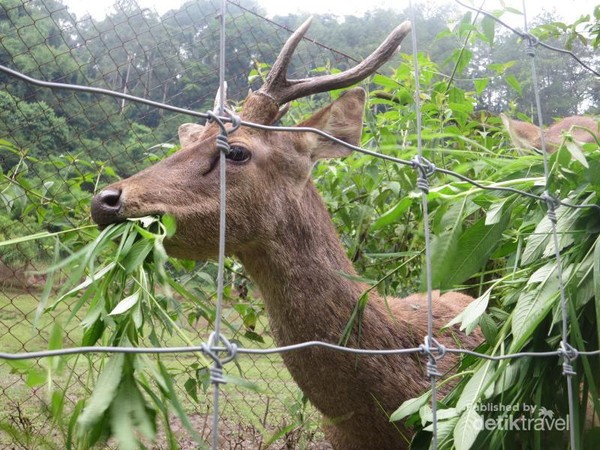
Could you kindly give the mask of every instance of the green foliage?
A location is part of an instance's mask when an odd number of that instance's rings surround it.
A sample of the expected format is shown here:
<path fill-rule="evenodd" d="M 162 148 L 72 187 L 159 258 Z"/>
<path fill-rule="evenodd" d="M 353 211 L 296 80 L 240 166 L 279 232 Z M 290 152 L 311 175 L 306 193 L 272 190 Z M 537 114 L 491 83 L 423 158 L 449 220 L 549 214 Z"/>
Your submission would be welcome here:
<path fill-rule="evenodd" d="M 527 351 L 555 351 L 561 339 L 561 309 L 554 242 L 543 202 L 516 194 L 483 189 L 438 173 L 428 194 L 432 233 L 433 288 L 451 289 L 462 285 L 479 298 L 454 321 L 469 333 L 479 326 L 487 340 L 478 350 L 493 355 Z M 496 363 L 466 358 L 455 377 L 462 379 L 440 405 L 438 426 L 441 448 L 507 448 L 517 441 L 528 448 L 538 448 L 560 442 L 560 432 L 536 430 L 521 433 L 505 429 L 483 430 L 473 425 L 493 415 L 478 412 L 478 405 L 492 404 L 515 408 L 525 403 L 543 406 L 564 419 L 568 418 L 566 381 L 554 359 L 522 359 Z M 542 156 L 521 156 L 504 150 L 504 135 L 498 132 L 498 119 L 472 116 L 473 93 L 456 88 L 444 89 L 444 81 L 437 79 L 435 65 L 421 62 L 423 109 L 423 138 L 425 155 L 437 165 L 450 168 L 485 185 L 517 188 L 539 195 L 544 192 Z M 561 254 L 563 279 L 568 307 L 570 341 L 577 349 L 598 349 L 597 274 L 594 270 L 600 229 L 595 209 L 575 209 L 561 206 L 557 210 L 558 249 Z M 381 248 L 391 248 L 406 223 L 414 224 L 413 230 L 422 225 L 422 216 L 417 200 L 411 175 L 402 173 L 411 169 L 391 169 L 388 165 L 370 160 L 360 170 L 378 174 L 372 186 L 383 186 L 391 182 L 399 182 L 400 201 L 389 197 L 380 205 L 372 201 L 381 197 L 366 194 L 359 205 L 364 210 L 371 206 L 373 228 L 362 234 L 379 241 Z M 593 168 L 598 166 L 600 156 L 597 145 L 591 144 L 572 152 L 565 146 L 549 158 L 550 176 L 548 190 L 571 204 L 598 204 L 599 184 Z M 411 159 L 415 152 L 415 140 L 410 130 L 415 129 L 410 110 L 395 107 L 394 102 L 375 100 L 388 107 L 365 137 L 364 146 L 376 139 L 382 148 L 404 159 Z M 594 438 L 584 432 L 587 404 L 598 410 L 598 361 L 590 359 L 576 360 L 576 395 L 576 433 L 583 448 L 594 445 Z M 412 416 L 409 423 L 421 423 L 422 430 L 414 440 L 415 448 L 423 448 L 418 443 L 429 442 L 431 415 L 426 396 L 406 401 L 392 417 L 396 420 Z M 396 72 L 396 90 L 391 82 L 375 78 L 375 82 L 394 99 L 407 98 L 396 92 L 412 84 L 410 70 Z M 404 245 L 422 246 L 422 239 L 417 230 Z M 366 265 L 368 253 L 358 251 L 363 257 L 357 263 Z M 399 282 L 391 292 L 400 293 L 405 290 Z M 370 164 L 381 166 L 379 171 L 369 171 Z M 401 281 L 407 284 L 412 280 L 408 277 Z M 464 52 L 455 58 L 469 57 Z M 343 233 L 355 233 L 351 227 Z"/>
<path fill-rule="evenodd" d="M 6 92 L 0 92 L 0 135 L 9 136 L 11 141 L 19 147 L 30 149 L 29 155 L 38 158 L 43 158 L 49 155 L 57 155 L 71 149 L 70 138 L 70 131 L 65 119 L 57 116 L 53 110 L 44 102 L 26 103 Z M 0 165 L 6 170 L 11 169 L 19 160 L 18 152 L 4 151 L 0 160 Z"/>
<path fill-rule="evenodd" d="M 32 241 L 30 242 L 25 242 L 13 245 L 0 247 L 0 259 L 3 264 L 15 269 L 22 268 L 33 261 L 41 261 L 48 260 L 47 250 L 37 242 Z M 17 238 L 22 236 L 23 227 L 33 232 L 37 231 L 41 229 L 34 219 L 26 217 L 20 218 L 15 220 L 4 214 L 0 214 L 0 241 L 6 241 Z"/>
<path fill-rule="evenodd" d="M 214 266 L 167 259 L 161 244 L 175 226 L 167 218 L 132 221 L 99 232 L 88 228 L 91 193 L 102 183 L 133 173 L 172 150 L 173 130 L 186 118 L 112 99 L 38 90 L 0 76 L 9 88 L 0 94 L 0 209 L 0 256 L 6 265 L 46 262 L 50 253 L 62 261 L 51 270 L 40 308 L 48 314 L 67 301 L 73 308 L 67 322 L 82 321 L 81 345 L 162 345 L 174 336 L 191 345 L 182 323 L 214 322 Z M 428 198 L 432 244 L 433 287 L 443 290 L 463 288 L 478 298 L 453 321 L 469 333 L 479 327 L 486 340 L 479 350 L 495 356 L 517 351 L 555 351 L 561 339 L 561 314 L 555 246 L 543 203 L 517 194 L 483 189 L 439 172 L 432 177 Z M 0 62 L 45 79 L 98 85 L 200 110 L 210 108 L 217 81 L 215 1 L 202 1 L 173 10 L 159 17 L 127 1 L 103 20 L 86 19 L 77 23 L 54 2 L 8 0 L 0 6 Z M 508 109 L 529 116 L 533 97 L 528 65 L 516 51 L 518 38 L 500 31 L 488 18 L 479 23 L 471 13 L 460 17 L 451 30 L 447 25 L 450 9 L 419 15 L 423 155 L 438 167 L 449 168 L 489 186 L 513 187 L 539 195 L 545 191 L 543 161 L 539 154 L 518 155 L 509 145 L 495 112 Z M 344 160 L 320 163 L 313 172 L 353 262 L 375 290 L 398 296 L 423 288 L 424 217 L 413 169 L 357 154 Z M 87 447 L 115 436 L 121 448 L 136 448 L 139 439 L 155 437 L 159 418 L 167 425 L 167 439 L 175 440 L 168 426 L 170 410 L 194 433 L 172 379 L 174 371 L 164 360 L 128 355 L 111 355 L 101 360 L 101 376 L 85 381 L 91 393 L 68 409 L 67 390 L 51 392 L 49 408 L 68 448 Z M 485 417 L 475 406 L 488 402 L 500 405 L 538 404 L 566 418 L 565 381 L 555 358 L 533 358 L 492 362 L 466 357 L 451 380 L 455 383 L 439 406 L 441 448 L 512 448 L 516 439 L 526 448 L 542 448 L 554 434 L 480 430 L 472 425 Z M 570 322 L 569 339 L 577 349 L 598 349 L 600 337 L 600 224 L 595 210 L 558 207 L 556 225 Z M 413 58 L 401 54 L 371 81 L 363 146 L 410 161 L 417 153 Z M 228 20 L 228 54 L 242 55 L 227 67 L 233 99 L 244 98 L 247 78 L 258 83 L 278 49 L 265 21 L 235 8 Z M 588 75 L 568 59 L 547 54 L 536 60 L 549 83 L 542 88 L 545 118 L 598 107 L 598 91 Z M 550 158 L 551 179 L 547 190 L 572 203 L 598 203 L 600 158 L 597 145 L 569 144 Z M 318 17 L 311 35 L 357 57 L 369 53 L 388 30 L 404 19 L 404 14 L 377 10 L 361 18 Z M 559 46 L 564 43 L 590 59 L 597 45 L 598 7 L 594 16 L 568 25 L 546 18 L 533 32 Z M 576 426 L 581 448 L 592 448 L 595 444 L 583 431 L 588 400 L 598 412 L 598 360 L 580 358 L 575 361 Z M 231 332 L 252 342 L 269 342 L 268 334 L 256 328 L 264 308 L 251 294 L 235 295 L 229 283 L 225 292 L 236 318 L 225 323 Z M 413 447 L 428 441 L 431 425 L 430 394 L 400 404 L 392 420 L 408 419 L 419 430 Z M 199 360 L 183 370 L 188 400 L 198 403 L 209 382 L 207 361 Z M 306 422 L 304 400 L 293 403 L 294 422 L 271 436 L 272 442 Z M 288 121 L 293 122 L 323 101 L 311 98 L 295 102 Z M 25 367 L 32 385 L 39 385 L 60 367 L 50 363 L 47 374 Z M 321 61 L 307 70 L 329 74 L 343 67 Z M 32 437 L 1 423 L 8 434 L 23 442 Z M 229 273 L 247 282 L 237 262 L 227 261 Z M 56 326 L 49 347 L 62 346 L 61 328 Z M 310 47 L 300 47 L 297 60 L 312 60 Z M 277 20 L 293 28 L 302 18 L 292 16 Z M 55 296 L 49 288 L 52 282 L 65 285 Z M 255 49 L 247 48 L 248 35 L 260 43 Z M 231 376 L 241 386 L 255 388 Z"/>
<path fill-rule="evenodd" d="M 55 272 L 68 267 L 68 280 L 63 282 L 56 299 L 50 302 L 47 295 L 42 298 L 40 311 L 52 311 L 62 302 L 73 300 L 70 316 L 65 325 L 76 317 L 80 317 L 84 332 L 81 345 L 90 346 L 100 343 L 118 347 L 140 346 L 146 340 L 155 347 L 161 345 L 165 334 L 177 333 L 186 340 L 189 347 L 193 344 L 177 324 L 172 312 L 179 309 L 171 294 L 172 287 L 180 291 L 185 289 L 166 274 L 165 267 L 167 256 L 162 243 L 164 239 L 175 234 L 175 225 L 171 217 L 166 216 L 162 219 L 142 218 L 111 226 L 102 231 L 94 241 L 78 250 L 49 269 L 49 284 L 53 281 Z M 156 369 L 147 369 L 147 376 L 139 376 L 150 363 L 145 358 L 134 355 L 117 354 L 107 358 L 90 397 L 77 419 L 79 440 L 92 446 L 113 436 L 118 440 L 120 448 L 138 448 L 138 434 L 152 440 L 156 432 L 155 415 L 165 410 L 163 402 L 168 401 L 198 442 L 203 442 L 193 428 L 178 400 L 167 370 L 159 360 Z M 142 392 L 155 390 L 151 381 L 161 387 L 165 396 L 161 399 L 151 396 L 156 406 L 150 406 Z M 54 415 L 62 416 L 62 408 Z M 207 367 L 208 362 L 200 358 Z M 59 395 L 67 395 L 65 390 Z"/>
<path fill-rule="evenodd" d="M 28 165 L 21 152 L 10 143 L 0 140 L 0 157 L 7 154 L 16 158 L 20 157 L 19 162 L 14 168 L 4 173 L 0 173 L 0 241 L 8 241 L 23 236 L 24 231 L 34 234 L 43 230 L 35 215 L 30 214 L 30 182 L 27 178 Z M 14 269 L 24 268 L 33 261 L 42 261 L 47 259 L 47 249 L 35 241 L 19 242 L 13 246 L 0 246 L 0 260 L 2 264 Z"/>

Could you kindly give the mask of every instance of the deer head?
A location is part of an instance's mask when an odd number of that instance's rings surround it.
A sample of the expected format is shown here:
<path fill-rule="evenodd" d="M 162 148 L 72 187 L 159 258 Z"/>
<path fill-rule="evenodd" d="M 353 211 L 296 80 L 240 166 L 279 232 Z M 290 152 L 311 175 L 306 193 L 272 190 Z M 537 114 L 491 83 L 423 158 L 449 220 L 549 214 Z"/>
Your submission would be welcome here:
<path fill-rule="evenodd" d="M 168 251 L 172 256 L 197 259 L 215 256 L 217 252 L 219 197 L 218 149 L 215 142 L 220 127 L 210 123 L 205 126 L 194 124 L 181 125 L 179 132 L 182 150 L 129 178 L 108 186 L 94 197 L 92 204 L 92 219 L 101 226 L 127 219 L 151 214 L 172 214 L 177 220 L 177 234 L 165 244 Z M 282 225 L 284 208 L 298 198 L 309 183 L 311 169 L 317 159 L 344 156 L 351 152 L 345 147 L 312 133 L 292 133 L 264 131 L 242 127 L 230 135 L 231 152 L 227 157 L 227 252 L 234 254 L 249 247 L 258 245 Z M 242 120 L 269 125 L 278 117 L 280 108 L 290 101 L 307 95 L 350 86 L 372 74 L 394 54 L 400 43 L 410 30 L 410 24 L 406 22 L 396 28 L 372 54 L 356 66 L 342 73 L 306 79 L 287 79 L 287 70 L 292 54 L 310 25 L 310 18 L 287 41 L 262 87 L 245 99 L 241 113 Z M 320 129 L 345 142 L 356 144 L 360 141 L 365 95 L 363 89 L 353 89 L 300 125 Z"/>
<path fill-rule="evenodd" d="M 544 140 L 547 152 L 552 153 L 556 151 L 562 144 L 563 140 L 569 135 L 576 143 L 590 143 L 600 139 L 600 133 L 597 121 L 591 117 L 583 116 L 571 116 L 558 120 L 544 131 Z M 530 123 L 511 119 L 504 114 L 500 115 L 504 126 L 508 132 L 514 145 L 518 148 L 526 150 L 542 151 L 541 136 L 542 133 L 539 127 Z"/>

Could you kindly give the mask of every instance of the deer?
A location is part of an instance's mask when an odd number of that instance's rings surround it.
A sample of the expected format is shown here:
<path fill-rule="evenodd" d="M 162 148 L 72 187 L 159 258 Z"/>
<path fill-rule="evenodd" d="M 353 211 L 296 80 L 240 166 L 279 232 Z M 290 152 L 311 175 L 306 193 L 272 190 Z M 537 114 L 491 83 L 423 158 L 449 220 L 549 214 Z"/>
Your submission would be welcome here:
<path fill-rule="evenodd" d="M 591 143 L 596 142 L 600 143 L 600 131 L 597 119 L 587 116 L 569 116 L 559 120 L 543 131 L 544 140 L 546 151 L 551 154 L 555 152 L 562 146 L 565 139 L 572 138 L 577 144 Z M 541 138 L 542 132 L 539 127 L 531 123 L 512 119 L 503 113 L 500 116 L 504 126 L 507 131 L 515 147 L 525 150 L 533 150 L 539 153 L 543 152 Z"/>
<path fill-rule="evenodd" d="M 310 24 L 310 18 L 293 33 L 285 44 L 260 89 L 249 92 L 241 107 L 240 116 L 243 121 L 270 126 L 280 115 L 280 110 L 292 100 L 333 89 L 350 88 L 342 95 L 297 126 L 318 129 L 340 140 L 335 141 L 309 131 L 289 132 L 241 127 L 229 135 L 230 152 L 226 155 L 226 254 L 237 257 L 261 293 L 276 343 L 282 346 L 317 340 L 338 345 L 358 301 L 369 286 L 357 280 L 355 270 L 343 247 L 325 204 L 311 179 L 312 168 L 318 160 L 346 157 L 353 152 L 342 143 L 359 145 L 367 92 L 362 87 L 352 87 L 372 74 L 394 54 L 411 27 L 409 21 L 399 25 L 370 56 L 345 72 L 302 79 L 288 79 L 287 70 L 291 57 Z M 412 432 L 407 426 L 389 421 L 390 414 L 404 401 L 422 394 L 430 385 L 422 355 L 358 356 L 317 347 L 311 347 L 283 354 L 284 363 L 303 393 L 322 414 L 325 437 L 336 450 L 395 450 L 409 448 Z M 107 186 L 92 198 L 91 217 L 101 227 L 139 216 L 169 214 L 175 217 L 177 225 L 175 235 L 165 241 L 165 249 L 173 257 L 201 260 L 217 258 L 219 225 L 219 172 L 216 168 L 220 154 L 215 142 L 220 129 L 216 123 L 182 125 L 179 130 L 181 148 L 166 158 L 130 177 Z M 385 298 L 371 290 L 360 323 L 354 323 L 345 346 L 366 349 L 418 348 L 427 332 L 427 294 L 416 293 L 405 298 Z M 439 330 L 474 300 L 461 292 L 432 293 L 435 330 Z M 476 334 L 466 335 L 453 328 L 439 334 L 439 344 L 456 346 L 458 341 L 467 348 L 475 348 L 482 339 Z M 438 362 L 440 372 L 449 372 L 457 363 L 456 357 L 447 355 Z"/>

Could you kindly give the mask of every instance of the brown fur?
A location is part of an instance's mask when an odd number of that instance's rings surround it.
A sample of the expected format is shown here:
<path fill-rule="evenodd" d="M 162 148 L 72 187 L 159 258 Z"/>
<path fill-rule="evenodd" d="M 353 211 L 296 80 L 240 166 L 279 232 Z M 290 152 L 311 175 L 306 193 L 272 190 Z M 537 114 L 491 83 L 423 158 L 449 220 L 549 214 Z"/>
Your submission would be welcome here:
<path fill-rule="evenodd" d="M 591 117 L 583 116 L 569 116 L 559 120 L 549 127 L 544 130 L 544 139 L 548 153 L 553 153 L 559 148 L 564 138 L 564 134 L 570 134 L 575 141 L 579 143 L 590 143 L 600 139 L 600 133 L 597 120 Z M 540 127 L 533 124 L 511 119 L 505 115 L 501 114 L 502 121 L 509 134 L 514 145 L 518 148 L 542 150 Z"/>
<path fill-rule="evenodd" d="M 342 246 L 324 204 L 310 179 L 311 170 L 316 159 L 348 155 L 349 149 L 311 133 L 264 132 L 241 128 L 230 136 L 230 144 L 245 146 L 252 154 L 251 160 L 243 164 L 227 163 L 227 253 L 238 257 L 262 292 L 277 343 L 284 346 L 313 340 L 338 343 L 365 285 L 351 280 L 343 274 L 356 274 Z M 426 359 L 420 356 L 358 356 L 317 348 L 312 348 L 283 354 L 285 364 L 305 394 L 325 416 L 327 437 L 337 450 L 406 449 L 411 436 L 410 430 L 389 422 L 388 417 L 403 401 L 421 394 L 429 385 L 424 368 Z M 215 144 L 216 127 L 184 127 L 183 136 L 186 146 L 177 153 L 147 170 L 107 188 L 120 193 L 121 206 L 111 219 L 100 213 L 95 199 L 93 213 L 98 221 L 106 223 L 128 217 L 171 212 L 177 219 L 177 233 L 167 244 L 167 250 L 174 256 L 198 259 L 213 257 L 217 254 L 219 177 L 216 168 L 209 170 L 218 154 Z M 384 349 L 415 347 L 422 343 L 427 331 L 425 295 L 416 294 L 403 299 L 383 298 L 371 292 L 361 325 L 360 337 L 356 325 L 347 345 L 354 347 Z M 360 138 L 365 95 L 362 89 L 353 89 L 301 125 L 317 127 L 347 142 L 357 144 Z M 434 294 L 435 334 L 473 299 L 460 293 Z M 244 117 L 259 117 L 268 124 L 276 112 L 265 98 L 251 95 L 244 108 Z M 455 357 L 448 356 L 440 361 L 441 371 L 448 371 L 457 362 Z M 469 337 L 459 334 L 466 347 L 473 348 L 479 341 L 479 334 Z M 461 344 L 447 332 L 438 339 L 449 347 Z M 194 136 L 198 139 L 190 143 L 189 136 Z"/>

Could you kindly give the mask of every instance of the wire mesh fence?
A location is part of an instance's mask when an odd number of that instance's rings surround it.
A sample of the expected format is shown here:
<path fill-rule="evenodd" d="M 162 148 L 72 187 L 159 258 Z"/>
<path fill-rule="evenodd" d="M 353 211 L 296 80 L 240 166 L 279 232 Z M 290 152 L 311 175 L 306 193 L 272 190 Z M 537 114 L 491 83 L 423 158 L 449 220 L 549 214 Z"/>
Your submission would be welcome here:
<path fill-rule="evenodd" d="M 178 114 L 135 101 L 130 95 L 196 112 L 210 110 L 219 81 L 219 26 L 214 17 L 220 15 L 218 2 L 195 3 L 161 17 L 132 3 L 121 3 L 121 11 L 103 21 L 73 19 L 62 6 L 54 10 L 50 3 L 17 1 L 1 6 L 3 64 L 34 78 L 64 84 L 68 83 L 113 91 L 112 97 L 35 86 L 4 71 L 0 76 L 5 114 L 1 122 L 7 151 L 2 153 L 2 168 L 13 181 L 26 172 L 38 185 L 9 183 L 2 193 L 10 216 L 2 232 L 7 240 L 40 231 L 40 223 L 51 224 L 50 231 L 74 228 L 88 209 L 91 195 L 101 183 L 134 173 L 169 153 L 174 144 L 171 130 L 190 119 L 184 111 Z M 259 302 L 250 304 L 244 314 L 227 307 L 230 341 L 241 343 L 235 365 L 225 365 L 230 383 L 221 389 L 220 428 L 214 448 L 264 448 L 272 444 L 279 448 L 328 448 L 318 427 L 318 414 L 308 406 L 278 356 L 250 356 L 246 338 L 255 345 L 278 352 L 268 337 L 268 326 Z M 23 241 L 2 255 L 3 296 L 1 338 L 5 351 L 2 358 L 25 357 L 28 367 L 6 366 L 7 375 L 0 394 L 9 400 L 7 417 L 14 430 L 28 430 L 29 445 L 34 449 L 58 439 L 45 409 L 53 407 L 40 383 L 52 363 L 35 357 L 64 354 L 66 350 L 33 353 L 53 342 L 53 320 L 40 321 L 36 313 L 45 282 L 44 269 L 48 266 L 52 249 Z M 225 73 L 230 98 L 243 98 L 249 84 L 259 83 L 266 70 L 264 62 L 273 60 L 290 31 L 243 6 L 228 2 Z M 191 413 L 193 427 L 207 442 L 213 427 L 210 404 L 210 372 L 197 363 L 195 354 L 175 354 L 164 357 L 181 395 L 197 398 Z M 75 410 L 79 398 L 89 394 L 89 380 L 96 377 L 105 352 L 121 352 L 129 350 L 96 348 L 92 357 L 69 359 L 62 371 L 70 377 L 53 379 L 56 390 L 70 390 L 67 400 Z M 433 165 L 421 156 L 411 161 L 387 155 L 387 159 L 416 169 L 421 175 L 417 185 L 427 194 L 427 179 L 435 172 L 458 177 L 480 187 L 526 195 L 547 203 L 551 211 L 558 206 L 593 209 L 598 205 L 553 199 L 549 193 L 533 194 L 519 189 L 482 185 L 462 175 Z M 314 42 L 303 42 L 291 71 L 302 76 L 309 72 L 323 70 L 323 61 L 340 68 L 352 65 L 355 59 Z M 576 356 L 598 356 L 598 349 L 573 349 L 564 338 L 564 345 L 553 351 L 493 356 L 482 354 L 476 356 L 493 360 L 530 356 L 561 357 L 569 365 Z M 470 352 L 440 346 L 431 334 L 422 346 L 399 351 L 429 355 L 431 380 L 435 380 L 436 357 L 441 352 L 466 354 Z M 212 323 L 203 311 L 190 313 L 197 322 L 186 328 L 196 342 L 208 342 Z M 63 330 L 63 347 L 74 347 L 82 342 L 81 325 L 73 323 Z M 25 202 L 27 190 L 43 193 L 42 205 L 33 210 Z M 79 313 L 70 306 L 62 305 L 51 313 L 54 320 Z M 71 188 L 78 193 L 67 214 L 57 204 L 73 194 L 63 190 Z M 239 298 L 246 296 L 244 283 L 236 284 L 235 275 L 227 283 Z M 180 446 L 195 446 L 191 437 L 181 435 Z M 176 339 L 166 339 L 164 345 L 186 345 Z M 35 413 L 22 405 L 43 405 Z M 206 352 L 208 347 L 198 346 L 195 352 Z M 200 296 L 213 296 L 199 290 Z M 357 151 L 376 153 L 355 147 Z"/>
<path fill-rule="evenodd" d="M 219 9 L 218 1 L 193 4 L 159 20 L 158 16 L 132 3 L 105 20 L 74 19 L 63 5 L 46 2 L 16 2 L 2 3 L 2 63 L 42 80 L 73 83 L 140 96 L 184 109 L 204 111 L 211 108 L 218 85 L 218 23 L 214 18 Z M 172 130 L 190 118 L 128 101 L 36 87 L 2 73 L 2 138 L 29 152 L 25 162 L 23 154 L 12 153 L 5 147 L 1 157 L 4 174 L 21 164 L 14 174 L 25 173 L 33 180 L 31 191 L 46 191 L 48 208 L 66 198 L 70 213 L 44 217 L 54 230 L 76 226 L 81 212 L 89 209 L 90 195 L 100 177 L 111 178 L 101 167 L 112 167 L 121 177 L 135 173 L 166 153 L 173 138 Z M 222 405 L 228 417 L 222 424 L 223 448 L 257 448 L 278 430 L 286 430 L 279 441 L 305 439 L 298 430 L 292 412 L 306 414 L 306 421 L 317 423 L 314 411 L 304 412 L 300 395 L 277 355 L 257 362 L 255 358 L 245 358 L 241 364 L 246 382 L 261 386 L 252 396 L 243 396 L 244 388 L 232 386 L 225 391 Z M 36 351 L 47 346 L 53 321 L 34 321 L 45 281 L 44 269 L 49 265 L 47 249 L 26 243 L 13 245 L 2 256 L 2 318 L 1 336 L 3 351 L 16 352 Z M 229 19 L 231 56 L 227 72 L 230 96 L 238 98 L 249 89 L 247 76 L 252 64 L 270 60 L 285 39 L 287 30 L 233 4 L 229 5 Z M 23 371 L 3 364 L 6 381 L 2 383 L 2 398 L 9 399 L 3 419 L 28 435 L 29 448 L 38 448 L 46 442 L 60 442 L 47 413 L 47 392 L 35 381 L 30 389 Z M 102 356 L 68 362 L 64 370 L 75 374 L 72 378 L 54 378 L 55 389 L 68 389 L 68 409 L 72 410 L 80 397 L 88 395 L 88 382 L 96 376 Z M 39 218 L 32 217 L 43 210 L 30 212 L 32 220 L 24 219 L 18 208 L 26 208 L 22 187 L 3 190 L 3 199 L 12 205 L 6 214 L 20 219 L 3 223 L 1 234 L 6 239 L 39 232 Z M 184 384 L 188 381 L 189 392 L 204 406 L 210 401 L 204 385 L 196 386 L 195 356 L 174 356 L 168 359 L 182 396 L 188 396 Z M 330 59 L 339 63 L 344 57 L 314 45 L 297 64 L 304 72 L 310 64 Z M 202 406 L 192 415 L 198 432 L 209 442 L 211 410 Z M 81 344 L 81 326 L 74 322 L 63 330 L 65 348 Z M 200 325 L 186 327 L 198 343 L 208 338 L 206 321 Z M 47 369 L 43 362 L 33 362 L 26 370 L 40 375 Z M 63 321 L 71 312 L 71 305 L 59 308 L 52 316 Z M 0 448 L 12 447 L 15 436 L 4 432 Z M 195 447 L 190 437 L 180 436 L 181 447 Z M 263 316 L 254 326 L 261 332 L 268 327 Z M 202 70 L 190 73 L 190 62 Z M 40 441 L 35 435 L 48 437 Z"/>

